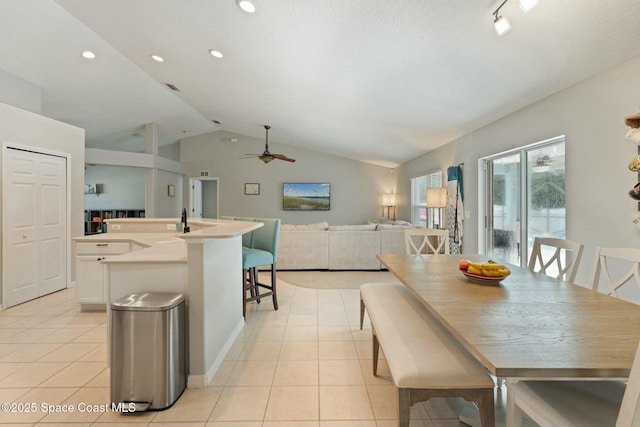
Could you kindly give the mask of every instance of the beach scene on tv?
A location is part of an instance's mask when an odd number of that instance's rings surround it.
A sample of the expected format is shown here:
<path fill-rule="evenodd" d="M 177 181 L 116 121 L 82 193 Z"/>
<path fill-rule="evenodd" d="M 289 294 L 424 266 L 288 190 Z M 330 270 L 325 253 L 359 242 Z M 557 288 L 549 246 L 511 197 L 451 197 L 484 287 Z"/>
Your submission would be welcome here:
<path fill-rule="evenodd" d="M 330 210 L 330 184 L 326 183 L 283 183 L 283 210 Z"/>

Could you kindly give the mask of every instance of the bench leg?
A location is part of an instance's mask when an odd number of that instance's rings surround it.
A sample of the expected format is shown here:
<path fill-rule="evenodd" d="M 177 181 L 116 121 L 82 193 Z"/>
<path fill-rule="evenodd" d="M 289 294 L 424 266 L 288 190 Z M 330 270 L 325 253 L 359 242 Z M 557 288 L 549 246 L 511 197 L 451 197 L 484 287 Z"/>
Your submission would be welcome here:
<path fill-rule="evenodd" d="M 480 396 L 477 403 L 478 403 L 481 423 L 482 427 L 495 427 L 495 418 L 494 389 L 484 389 L 480 391 Z"/>
<path fill-rule="evenodd" d="M 364 329 L 363 328 L 364 315 L 365 311 L 365 306 L 363 301 L 361 297 L 360 302 L 360 330 Z"/>
<path fill-rule="evenodd" d="M 399 388 L 398 391 L 398 427 L 409 427 L 410 421 L 411 397 L 411 389 Z"/>
<path fill-rule="evenodd" d="M 379 346 L 380 348 L 379 342 L 374 330 L 374 332 L 372 335 L 372 349 L 373 349 L 372 353 L 373 357 L 372 363 L 373 367 L 373 376 L 377 376 L 378 361 L 379 353 Z"/>

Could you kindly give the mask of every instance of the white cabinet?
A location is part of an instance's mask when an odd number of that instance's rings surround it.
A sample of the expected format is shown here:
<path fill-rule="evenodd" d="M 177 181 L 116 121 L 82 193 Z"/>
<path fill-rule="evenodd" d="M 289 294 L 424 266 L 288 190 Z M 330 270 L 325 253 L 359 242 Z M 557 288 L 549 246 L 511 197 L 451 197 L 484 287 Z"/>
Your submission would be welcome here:
<path fill-rule="evenodd" d="M 76 285 L 77 299 L 79 303 L 83 304 L 83 308 L 89 308 L 93 309 L 104 308 L 106 303 L 105 276 L 105 267 L 102 260 L 109 256 L 123 254 L 129 252 L 131 248 L 130 242 L 93 242 L 91 243 L 77 243 L 76 248 Z"/>

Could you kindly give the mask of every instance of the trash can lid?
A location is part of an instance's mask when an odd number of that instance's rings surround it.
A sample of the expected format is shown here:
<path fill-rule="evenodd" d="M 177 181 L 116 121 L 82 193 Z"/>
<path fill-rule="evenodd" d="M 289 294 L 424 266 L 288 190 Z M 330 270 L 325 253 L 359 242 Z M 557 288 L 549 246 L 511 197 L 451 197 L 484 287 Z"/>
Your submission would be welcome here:
<path fill-rule="evenodd" d="M 133 293 L 118 299 L 111 303 L 111 310 L 132 311 L 165 311 L 175 307 L 184 301 L 184 294 L 160 292 L 141 292 L 139 293 Z"/>

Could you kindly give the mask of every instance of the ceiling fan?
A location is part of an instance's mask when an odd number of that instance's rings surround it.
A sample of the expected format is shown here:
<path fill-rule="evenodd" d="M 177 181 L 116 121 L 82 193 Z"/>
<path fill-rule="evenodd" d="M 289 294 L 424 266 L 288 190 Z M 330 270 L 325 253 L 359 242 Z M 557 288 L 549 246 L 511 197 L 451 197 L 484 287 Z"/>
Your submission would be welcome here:
<path fill-rule="evenodd" d="M 275 154 L 269 152 L 268 141 L 268 132 L 271 127 L 268 125 L 263 125 L 266 131 L 265 146 L 265 151 L 261 154 L 246 154 L 251 157 L 246 157 L 244 158 L 257 157 L 265 163 L 268 163 L 275 159 L 282 160 L 289 162 L 295 162 L 295 159 L 290 158 L 282 154 Z"/>

